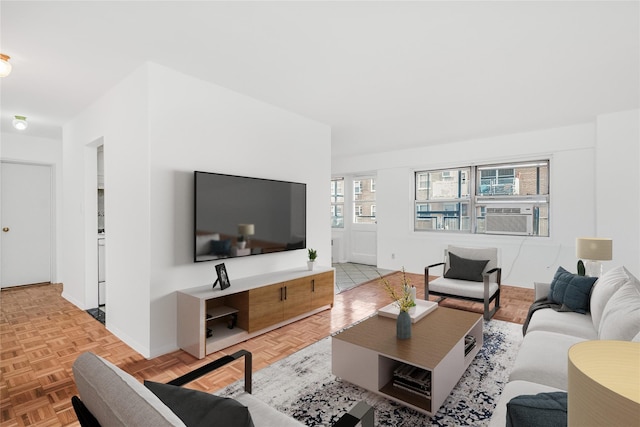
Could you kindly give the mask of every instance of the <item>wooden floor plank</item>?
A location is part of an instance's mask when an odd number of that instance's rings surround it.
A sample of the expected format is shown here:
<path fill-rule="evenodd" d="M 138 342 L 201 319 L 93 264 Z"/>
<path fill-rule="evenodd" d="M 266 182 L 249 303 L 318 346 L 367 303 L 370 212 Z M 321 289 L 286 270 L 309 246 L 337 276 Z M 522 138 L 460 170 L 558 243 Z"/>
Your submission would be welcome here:
<path fill-rule="evenodd" d="M 112 334 L 99 322 L 61 297 L 62 284 L 38 285 L 3 289 L 0 294 L 0 427 L 33 426 L 79 426 L 69 400 L 77 393 L 70 366 L 82 351 L 91 351 L 111 361 L 140 380 L 147 379 L 160 382 L 166 382 L 226 354 L 242 349 L 253 352 L 254 370 L 259 370 L 369 315 L 391 302 L 378 281 L 374 280 L 337 295 L 333 308 L 212 354 L 201 361 L 181 350 L 149 360 L 144 358 Z M 533 298 L 533 290 L 503 286 L 501 301 L 502 308 L 495 315 L 496 319 L 522 323 Z M 189 384 L 190 388 L 213 392 L 243 377 L 244 362 L 238 360 L 221 370 Z M 482 305 L 453 300 L 444 300 L 440 305 L 482 312 Z M 423 297 L 422 275 L 406 274 L 418 288 L 418 297 Z M 396 273 L 387 277 L 393 283 L 399 283 L 400 275 Z"/>

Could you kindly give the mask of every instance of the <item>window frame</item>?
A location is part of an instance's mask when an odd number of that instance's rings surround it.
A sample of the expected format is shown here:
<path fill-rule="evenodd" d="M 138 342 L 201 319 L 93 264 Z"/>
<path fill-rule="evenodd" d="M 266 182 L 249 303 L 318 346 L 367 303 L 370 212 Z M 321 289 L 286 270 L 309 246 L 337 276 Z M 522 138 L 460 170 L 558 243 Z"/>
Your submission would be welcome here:
<path fill-rule="evenodd" d="M 414 195 L 413 228 L 414 232 L 439 232 L 514 236 L 551 237 L 549 222 L 550 212 L 550 189 L 551 159 L 545 159 L 527 161 L 519 161 L 435 169 L 415 170 L 413 179 Z M 486 223 L 487 207 L 504 206 L 531 206 L 532 216 L 527 225 L 527 233 L 520 228 L 514 232 L 492 229 L 490 233 L 485 230 L 490 226 Z M 452 171 L 459 171 L 459 183 L 463 182 L 462 171 L 468 171 L 468 198 L 458 191 L 458 198 L 438 198 L 433 187 L 435 181 L 430 180 L 431 174 L 441 173 L 441 182 L 449 182 Z M 536 194 L 521 195 L 519 174 L 518 169 L 526 169 L 532 167 L 537 168 L 534 183 Z M 483 171 L 495 169 L 495 186 L 488 195 L 482 193 Z M 456 216 L 446 215 L 446 204 L 459 203 Z M 495 194 L 495 190 L 506 184 L 517 194 Z M 445 225 L 456 217 L 459 225 L 451 229 Z M 440 210 L 424 210 L 425 206 L 431 207 L 436 204 L 443 206 Z M 420 218 L 420 212 L 434 212 L 434 215 Z M 512 173 L 501 176 L 500 170 L 512 169 Z M 426 175 L 425 186 L 421 185 L 421 175 Z M 527 189 L 531 190 L 531 178 L 527 182 Z M 546 168 L 546 174 L 540 174 L 540 168 Z M 419 192 L 424 192 L 423 198 L 419 197 Z M 468 227 L 463 221 L 468 217 Z M 486 212 L 480 219 L 481 212 Z M 511 181 L 506 182 L 500 178 Z M 422 227 L 420 221 L 424 221 Z"/>

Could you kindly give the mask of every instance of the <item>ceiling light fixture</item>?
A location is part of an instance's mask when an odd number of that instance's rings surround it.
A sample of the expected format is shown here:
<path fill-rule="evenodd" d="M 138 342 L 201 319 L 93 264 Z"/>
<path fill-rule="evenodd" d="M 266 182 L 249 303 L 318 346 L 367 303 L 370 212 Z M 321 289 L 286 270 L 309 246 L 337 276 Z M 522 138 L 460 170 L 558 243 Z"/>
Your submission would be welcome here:
<path fill-rule="evenodd" d="M 25 130 L 28 126 L 28 124 L 25 116 L 22 116 L 16 115 L 12 123 L 15 129 L 20 130 L 20 131 Z"/>
<path fill-rule="evenodd" d="M 5 77 L 9 75 L 12 69 L 12 65 L 9 61 L 10 57 L 7 55 L 0 53 L 0 77 Z"/>

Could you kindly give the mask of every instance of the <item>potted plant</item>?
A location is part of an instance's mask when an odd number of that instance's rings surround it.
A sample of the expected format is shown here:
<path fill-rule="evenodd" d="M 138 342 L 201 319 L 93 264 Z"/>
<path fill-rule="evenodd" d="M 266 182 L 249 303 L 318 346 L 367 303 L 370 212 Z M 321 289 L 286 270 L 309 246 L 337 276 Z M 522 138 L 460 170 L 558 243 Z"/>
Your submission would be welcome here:
<path fill-rule="evenodd" d="M 402 268 L 402 277 L 401 290 L 399 291 L 385 278 L 381 276 L 380 280 L 385 290 L 392 300 L 395 306 L 400 310 L 397 318 L 397 339 L 407 339 L 411 337 L 411 318 L 409 312 L 412 308 L 416 306 L 414 289 L 410 284 L 405 272 L 404 268 Z"/>
<path fill-rule="evenodd" d="M 308 251 L 308 260 L 307 262 L 308 270 L 313 270 L 314 268 L 315 261 L 317 257 L 317 252 L 315 249 L 309 248 Z"/>
<path fill-rule="evenodd" d="M 237 244 L 239 249 L 244 249 L 246 245 L 246 243 L 244 235 L 239 235 L 237 239 Z"/>

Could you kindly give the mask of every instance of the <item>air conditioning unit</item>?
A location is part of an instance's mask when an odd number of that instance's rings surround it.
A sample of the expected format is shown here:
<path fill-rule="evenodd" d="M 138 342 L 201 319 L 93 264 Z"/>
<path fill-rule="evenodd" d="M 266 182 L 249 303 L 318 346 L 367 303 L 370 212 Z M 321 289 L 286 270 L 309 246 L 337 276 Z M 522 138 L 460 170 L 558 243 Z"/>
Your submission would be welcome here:
<path fill-rule="evenodd" d="M 533 234 L 533 205 L 491 205 L 486 207 L 485 224 L 486 234 L 530 235 Z"/>

